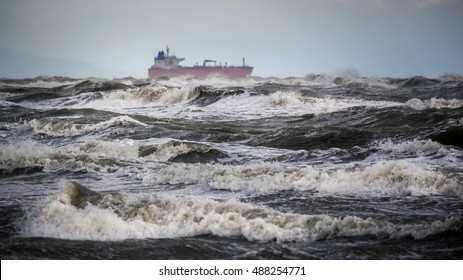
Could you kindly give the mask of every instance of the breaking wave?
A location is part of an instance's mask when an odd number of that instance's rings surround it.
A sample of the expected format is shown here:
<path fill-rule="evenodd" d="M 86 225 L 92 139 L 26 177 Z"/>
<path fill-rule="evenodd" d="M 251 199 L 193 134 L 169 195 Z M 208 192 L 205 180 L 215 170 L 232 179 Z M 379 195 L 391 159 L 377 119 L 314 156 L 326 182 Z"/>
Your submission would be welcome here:
<path fill-rule="evenodd" d="M 64 135 L 68 136 L 73 135 L 77 135 L 81 134 L 100 130 L 118 126 L 125 126 L 136 125 L 145 126 L 147 125 L 130 117 L 126 116 L 116 116 L 118 117 L 113 117 L 108 120 L 99 123 L 91 124 L 79 124 L 67 122 L 68 121 L 49 119 L 44 119 L 38 120 L 34 119 L 29 121 L 29 125 L 33 128 L 35 133 L 41 133 L 54 136 Z"/>
<path fill-rule="evenodd" d="M 427 166 L 422 166 L 403 160 L 395 161 L 380 161 L 370 166 L 362 168 L 356 168 L 352 171 L 338 170 L 327 173 L 319 188 L 320 191 L 329 193 L 338 192 L 370 192 L 389 195 L 412 195 L 416 196 L 427 195 L 442 195 L 457 196 L 463 199 L 463 191 L 458 185 L 456 181 L 431 167 Z"/>
<path fill-rule="evenodd" d="M 85 80 L 71 85 L 60 87 L 59 90 L 67 95 L 74 95 L 87 92 L 106 92 L 123 89 L 127 89 L 132 87 L 123 83 L 101 79 L 92 79 L 90 80 Z"/>
<path fill-rule="evenodd" d="M 176 161 L 193 163 L 194 162 L 200 162 L 215 161 L 226 156 L 226 153 L 218 149 L 206 144 L 181 141 L 171 140 L 165 143 L 157 145 L 143 145 L 139 147 L 139 156 L 148 159 L 159 161 Z"/>
<path fill-rule="evenodd" d="M 407 153 L 415 155 L 419 155 L 442 154 L 446 154 L 450 151 L 439 143 L 431 140 L 423 140 L 405 141 L 396 143 L 390 140 L 379 142 L 377 146 L 381 151 L 386 152 L 400 153 L 407 154 Z"/>
<path fill-rule="evenodd" d="M 406 105 L 416 110 L 434 109 L 449 108 L 458 108 L 463 107 L 463 100 L 453 99 L 448 100 L 440 98 L 432 98 L 428 100 L 421 100 L 417 98 L 412 98 L 406 102 Z"/>
<path fill-rule="evenodd" d="M 3 172 L 12 173 L 17 170 L 30 169 L 39 169 L 44 171 L 69 170 L 77 171 L 82 170 L 90 170 L 100 172 L 108 172 L 110 173 L 118 171 L 122 166 L 116 156 L 126 155 L 130 155 L 129 149 L 119 149 L 116 147 L 111 148 L 107 144 L 104 150 L 96 140 L 80 146 L 79 145 L 59 148 L 53 148 L 49 146 L 32 141 L 24 141 L 13 144 L 7 145 L 0 144 L 1 149 L 0 154 L 0 170 Z M 97 146 L 100 146 L 97 153 L 91 149 Z"/>
<path fill-rule="evenodd" d="M 297 107 L 308 107 L 313 109 L 317 108 L 323 111 L 328 111 L 330 112 L 344 109 L 352 107 L 360 106 L 382 108 L 387 107 L 396 106 L 400 105 L 400 103 L 385 101 L 375 101 L 355 99 L 341 99 L 323 98 L 319 98 L 308 96 L 300 92 L 284 92 L 278 91 L 271 94 L 265 102 L 265 105 L 270 106 Z"/>
<path fill-rule="evenodd" d="M 229 190 L 233 191 L 262 192 L 291 189 L 296 190 L 314 190 L 324 193 L 369 193 L 379 195 L 411 195 L 415 196 L 428 195 L 440 195 L 459 196 L 463 199 L 463 190 L 459 188 L 457 182 L 431 167 L 418 165 L 404 160 L 394 160 L 392 161 L 380 161 L 370 166 L 347 169 L 342 168 L 336 169 L 316 169 L 310 166 L 302 168 L 287 167 L 279 163 L 259 163 L 235 166 L 215 164 L 199 165 L 172 164 L 160 170 L 154 171 L 149 171 L 141 176 L 145 183 L 168 184 L 184 183 L 189 184 L 205 184 L 212 188 Z"/>
<path fill-rule="evenodd" d="M 84 240 L 118 240 L 138 238 L 174 238 L 207 235 L 226 237 L 243 237 L 248 240 L 261 242 L 276 241 L 282 242 L 306 240 L 314 241 L 349 236 L 371 235 L 380 238 L 400 238 L 409 237 L 420 239 L 443 232 L 461 230 L 463 225 L 463 217 L 455 216 L 429 223 L 401 224 L 379 221 L 369 218 L 365 219 L 354 216 L 336 217 L 325 215 L 310 215 L 288 214 L 265 207 L 230 200 L 221 202 L 198 197 L 178 197 L 167 195 L 158 195 L 134 197 L 120 193 L 98 193 L 74 182 L 67 181 L 58 193 L 32 208 L 23 222 L 21 230 L 22 236 L 45 237 Z"/>
<path fill-rule="evenodd" d="M 0 169 L 7 170 L 13 170 L 18 168 L 42 166 L 53 159 L 49 156 L 53 153 L 53 149 L 51 147 L 31 141 L 23 141 L 12 144 L 0 144 Z"/>
<path fill-rule="evenodd" d="M 143 87 L 139 88 L 132 88 L 102 93 L 102 99 L 95 100 L 82 105 L 103 108 L 126 108 L 159 105 L 165 106 L 166 105 L 183 104 L 189 102 L 199 95 L 199 93 L 195 87 L 176 88 L 158 87 Z"/>
<path fill-rule="evenodd" d="M 116 142 L 108 142 L 100 140 L 92 139 L 83 143 L 65 146 L 58 148 L 53 148 L 47 145 L 38 143 L 30 140 L 18 142 L 13 144 L 0 144 L 0 170 L 7 172 L 13 172 L 14 170 L 28 168 L 39 168 L 50 171 L 64 169 L 68 169 L 76 171 L 84 169 L 102 172 L 115 172 L 119 170 L 124 170 L 126 160 L 132 161 L 175 162 L 195 163 L 198 162 L 216 162 L 223 158 L 227 157 L 227 153 L 211 146 L 206 144 L 173 140 L 166 141 L 158 144 L 141 144 L 133 141 L 123 140 Z"/>

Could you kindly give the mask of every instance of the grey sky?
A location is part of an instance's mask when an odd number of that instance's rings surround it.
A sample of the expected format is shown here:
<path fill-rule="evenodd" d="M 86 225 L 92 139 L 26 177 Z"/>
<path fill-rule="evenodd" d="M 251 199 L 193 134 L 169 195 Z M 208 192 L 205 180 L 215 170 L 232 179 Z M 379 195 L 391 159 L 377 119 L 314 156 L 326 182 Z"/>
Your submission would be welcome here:
<path fill-rule="evenodd" d="M 238 65 L 245 56 L 247 63 L 255 67 L 254 74 L 261 76 L 303 76 L 309 73 L 334 73 L 349 68 L 356 68 L 362 75 L 400 77 L 418 75 L 433 77 L 446 73 L 463 73 L 463 0 L 249 0 L 218 1 L 214 0 L 129 0 L 0 0 L 0 46 L 23 53 L 37 56 L 85 62 L 99 70 L 98 75 L 106 77 L 125 76 L 146 77 L 147 68 L 152 64 L 153 56 L 168 44 L 176 55 L 187 58 L 182 65 L 192 65 L 207 58 Z"/>

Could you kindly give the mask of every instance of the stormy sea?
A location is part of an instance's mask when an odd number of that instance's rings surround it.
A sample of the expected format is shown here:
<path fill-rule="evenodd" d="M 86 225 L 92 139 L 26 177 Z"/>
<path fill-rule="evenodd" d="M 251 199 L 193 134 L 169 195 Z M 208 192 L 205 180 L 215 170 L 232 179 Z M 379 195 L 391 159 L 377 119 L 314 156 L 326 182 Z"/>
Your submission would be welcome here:
<path fill-rule="evenodd" d="M 360 259 L 463 259 L 463 76 L 447 75 L 434 79 L 421 77 L 399 78 L 338 77 L 314 74 L 301 78 L 268 78 L 250 77 L 238 79 L 177 77 L 154 79 L 79 79 L 46 76 L 27 79 L 0 79 L 0 259 Z"/>

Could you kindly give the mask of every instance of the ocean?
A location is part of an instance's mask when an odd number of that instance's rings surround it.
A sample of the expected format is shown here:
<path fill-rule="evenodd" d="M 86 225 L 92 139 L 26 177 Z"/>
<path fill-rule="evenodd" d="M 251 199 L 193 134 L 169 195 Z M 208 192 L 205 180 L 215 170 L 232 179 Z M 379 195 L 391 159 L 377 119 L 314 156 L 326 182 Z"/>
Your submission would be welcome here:
<path fill-rule="evenodd" d="M 0 79 L 0 259 L 370 259 L 463 259 L 463 77 L 452 75 L 431 79 L 422 77 L 398 78 L 335 77 L 315 74 L 300 78 L 265 78 L 253 77 L 234 79 L 219 77 L 199 78 L 177 77 L 155 79 L 75 79 L 63 77 L 39 77 L 28 79 Z"/>

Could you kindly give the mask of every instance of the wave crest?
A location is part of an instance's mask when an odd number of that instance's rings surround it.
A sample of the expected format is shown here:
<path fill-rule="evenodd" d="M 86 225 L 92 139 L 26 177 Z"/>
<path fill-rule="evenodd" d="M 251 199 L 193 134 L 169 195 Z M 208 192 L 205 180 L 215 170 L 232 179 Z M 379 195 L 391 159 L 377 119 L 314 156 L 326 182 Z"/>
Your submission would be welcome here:
<path fill-rule="evenodd" d="M 100 130 L 118 126 L 125 126 L 136 125 L 145 126 L 147 125 L 130 117 L 126 116 L 116 116 L 118 117 L 113 117 L 106 121 L 101 122 L 93 124 L 79 124 L 71 123 L 66 121 L 49 119 L 36 120 L 36 119 L 29 121 L 29 125 L 33 128 L 35 133 L 41 133 L 54 136 L 67 135 L 65 136 L 74 135 L 78 135 L 86 133 Z"/>
<path fill-rule="evenodd" d="M 436 195 L 463 196 L 456 182 L 430 167 L 417 165 L 406 160 L 380 161 L 370 166 L 351 169 L 334 169 L 318 170 L 309 166 L 302 168 L 290 168 L 278 163 L 259 163 L 236 166 L 215 164 L 199 165 L 172 164 L 156 171 L 149 171 L 141 176 L 145 183 L 168 184 L 184 183 L 189 184 L 206 184 L 213 188 L 235 191 L 260 192 L 266 192 L 278 190 L 314 190 L 324 193 L 367 193 L 379 195 Z"/>
<path fill-rule="evenodd" d="M 226 153 L 206 144 L 181 141 L 171 140 L 167 142 L 159 145 L 143 145 L 139 147 L 139 156 L 144 158 L 151 159 L 158 161 L 167 161 L 196 162 L 215 161 L 222 157 L 226 157 Z"/>
<path fill-rule="evenodd" d="M 165 195 L 138 197 L 132 197 L 119 193 L 100 193 L 92 191 L 78 183 L 67 181 L 59 193 L 45 200 L 31 209 L 22 225 L 21 232 L 22 236 L 34 236 L 70 239 L 97 240 L 120 240 L 134 238 L 174 238 L 204 235 L 226 236 L 224 237 L 240 236 L 252 241 L 266 242 L 271 241 L 281 242 L 307 240 L 313 241 L 348 236 L 372 235 L 381 238 L 401 238 L 409 236 L 418 239 L 425 238 L 430 235 L 453 230 L 461 230 L 463 223 L 463 216 L 450 217 L 442 221 L 438 220 L 431 223 L 407 224 L 403 225 L 377 221 L 370 218 L 364 219 L 355 216 L 335 217 L 327 215 L 305 215 L 284 213 L 265 207 L 230 200 L 221 202 L 197 197 L 177 197 Z"/>
<path fill-rule="evenodd" d="M 101 99 L 92 101 L 85 104 L 85 106 L 88 106 L 100 108 L 127 108 L 149 106 L 158 105 L 163 106 L 179 104 L 184 104 L 192 100 L 198 96 L 199 92 L 195 87 L 173 88 L 155 86 L 152 87 L 128 88 L 130 89 L 119 90 L 103 93 Z"/>
<path fill-rule="evenodd" d="M 417 98 L 412 98 L 406 102 L 406 105 L 416 110 L 434 109 L 449 108 L 453 109 L 463 107 L 463 100 L 453 99 L 445 100 L 447 99 L 437 98 L 432 98 L 428 100 L 421 100 Z"/>

